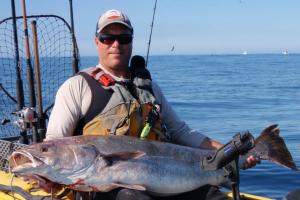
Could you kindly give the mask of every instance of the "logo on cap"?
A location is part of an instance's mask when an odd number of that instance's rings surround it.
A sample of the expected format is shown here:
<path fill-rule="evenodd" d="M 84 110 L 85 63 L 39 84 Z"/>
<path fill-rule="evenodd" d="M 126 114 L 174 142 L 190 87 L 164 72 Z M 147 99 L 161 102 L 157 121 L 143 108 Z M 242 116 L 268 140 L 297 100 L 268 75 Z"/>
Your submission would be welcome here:
<path fill-rule="evenodd" d="M 115 10 L 110 10 L 103 16 L 106 17 L 108 19 L 118 19 L 122 17 L 122 15 L 119 11 Z"/>
<path fill-rule="evenodd" d="M 121 17 L 119 16 L 111 16 L 106 19 L 119 19 Z"/>

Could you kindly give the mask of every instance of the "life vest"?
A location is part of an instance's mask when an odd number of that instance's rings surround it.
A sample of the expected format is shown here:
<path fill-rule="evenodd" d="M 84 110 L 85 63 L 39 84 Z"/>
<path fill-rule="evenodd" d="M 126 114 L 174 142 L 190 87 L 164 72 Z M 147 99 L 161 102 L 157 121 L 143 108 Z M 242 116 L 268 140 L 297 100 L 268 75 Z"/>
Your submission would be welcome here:
<path fill-rule="evenodd" d="M 148 102 L 144 99 L 140 101 L 133 93 L 133 90 L 136 90 L 135 85 L 130 82 L 127 83 L 115 81 L 111 76 L 98 67 L 93 67 L 79 73 L 87 82 L 92 92 L 92 97 L 91 104 L 85 117 L 80 120 L 79 124 L 82 128 L 82 135 L 107 135 L 111 134 L 118 135 L 129 135 L 139 137 L 147 121 L 148 117 L 154 106 L 152 102 Z M 161 121 L 159 118 L 152 128 L 147 138 L 156 140 L 165 138 L 162 129 Z"/>

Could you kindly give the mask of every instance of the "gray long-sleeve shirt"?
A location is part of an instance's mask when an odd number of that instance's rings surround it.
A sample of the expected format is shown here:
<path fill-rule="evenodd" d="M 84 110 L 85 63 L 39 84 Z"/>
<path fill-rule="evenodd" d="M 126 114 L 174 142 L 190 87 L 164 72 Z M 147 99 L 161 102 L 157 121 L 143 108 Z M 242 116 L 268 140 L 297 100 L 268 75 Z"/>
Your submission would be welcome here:
<path fill-rule="evenodd" d="M 47 139 L 69 136 L 72 136 L 79 120 L 86 114 L 91 103 L 92 92 L 88 85 L 87 81 L 81 76 L 75 76 L 68 79 L 59 89 L 56 95 L 55 103 L 49 120 L 46 136 Z M 169 103 L 164 96 L 159 86 L 152 81 L 152 87 L 156 100 L 161 106 L 161 117 L 162 121 L 166 126 L 168 135 L 171 140 L 171 142 L 183 145 L 195 147 L 199 147 L 199 146 L 206 136 L 192 129 L 182 120 L 176 114 Z M 129 81 L 127 80 L 116 77 L 98 65 L 100 67 L 107 73 L 111 75 L 116 81 Z"/>

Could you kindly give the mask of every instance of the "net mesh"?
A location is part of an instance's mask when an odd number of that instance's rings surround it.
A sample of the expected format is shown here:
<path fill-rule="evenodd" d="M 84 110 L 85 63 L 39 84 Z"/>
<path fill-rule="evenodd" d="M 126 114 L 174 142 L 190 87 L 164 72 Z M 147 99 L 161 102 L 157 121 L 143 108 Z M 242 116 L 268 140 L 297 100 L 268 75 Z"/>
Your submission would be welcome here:
<path fill-rule="evenodd" d="M 30 51 L 31 57 L 31 63 L 34 70 L 34 78 L 35 76 L 35 69 L 33 47 L 32 20 L 36 21 L 38 44 L 40 63 L 41 86 L 42 90 L 43 109 L 46 115 L 49 116 L 55 97 L 56 92 L 59 86 L 69 77 L 73 75 L 72 63 L 75 55 L 78 59 L 78 51 L 76 43 L 72 38 L 70 27 L 64 19 L 58 16 L 52 15 L 39 15 L 37 16 L 28 16 L 27 19 Z M 0 118 L 1 122 L 0 129 L 0 138 L 5 137 L 16 136 L 19 134 L 19 130 L 14 124 L 16 116 L 11 113 L 15 112 L 18 108 L 16 92 L 16 70 L 15 49 L 13 29 L 13 21 L 11 17 L 0 21 L 0 67 L 1 71 L 0 76 Z M 22 17 L 18 17 L 16 18 L 20 64 L 21 78 L 23 82 L 25 106 L 29 106 L 29 86 L 26 74 L 26 54 L 25 49 L 24 22 Z M 75 44 L 73 46 L 73 40 Z"/>
<path fill-rule="evenodd" d="M 3 140 L 0 140 L 0 170 L 7 171 L 9 171 L 9 165 L 8 160 L 9 154 L 10 156 L 12 152 L 25 146 L 27 146 L 26 145 L 14 142 L 7 141 Z"/>

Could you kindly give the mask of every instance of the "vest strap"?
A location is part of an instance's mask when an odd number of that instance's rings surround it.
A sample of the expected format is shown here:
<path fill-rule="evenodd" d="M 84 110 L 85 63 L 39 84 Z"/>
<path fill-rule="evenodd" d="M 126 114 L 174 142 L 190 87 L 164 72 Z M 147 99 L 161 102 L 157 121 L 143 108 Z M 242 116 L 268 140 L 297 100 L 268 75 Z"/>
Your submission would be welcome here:
<path fill-rule="evenodd" d="M 103 110 L 109 101 L 113 93 L 113 90 L 109 88 L 104 88 L 104 86 L 95 79 L 94 78 L 89 72 L 92 72 L 90 71 L 86 71 L 84 72 L 79 72 L 78 75 L 80 75 L 87 81 L 88 85 L 91 90 L 92 96 L 91 102 L 97 102 L 97 104 L 93 103 L 91 103 L 85 116 L 79 120 L 79 121 L 75 130 L 74 135 L 81 135 L 83 130 L 83 127 L 96 116 L 103 111 Z"/>

